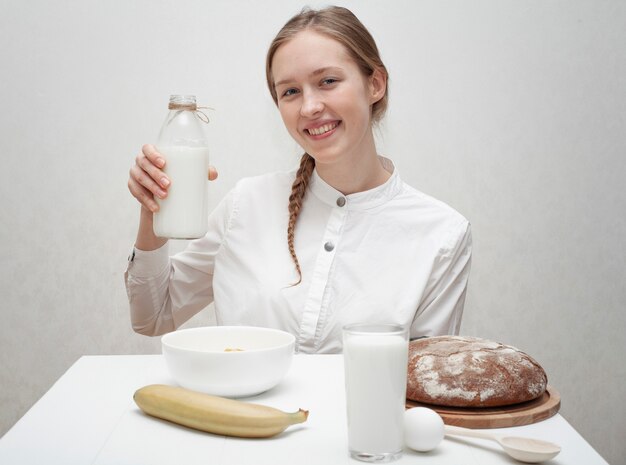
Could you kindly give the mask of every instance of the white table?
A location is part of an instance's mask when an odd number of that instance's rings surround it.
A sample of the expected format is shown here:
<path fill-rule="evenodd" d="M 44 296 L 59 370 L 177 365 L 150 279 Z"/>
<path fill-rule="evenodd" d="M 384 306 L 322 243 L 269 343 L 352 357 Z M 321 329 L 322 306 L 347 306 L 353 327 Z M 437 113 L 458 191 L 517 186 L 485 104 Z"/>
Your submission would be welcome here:
<path fill-rule="evenodd" d="M 140 464 L 265 465 L 297 464 L 334 465 L 362 463 L 348 457 L 342 355 L 297 355 L 288 375 L 278 387 L 248 400 L 291 411 L 301 408 L 311 410 L 308 422 L 293 426 L 280 435 L 270 439 L 250 439 L 230 438 L 199 432 L 146 416 L 134 404 L 132 397 L 135 390 L 145 385 L 156 383 L 173 384 L 161 355 L 141 355 L 137 356 L 87 356 L 80 358 L 28 412 L 0 440 L 0 464 L 98 464 Z M 419 453 L 407 450 L 398 464 L 471 464 L 482 465 L 518 463 L 507 457 L 495 443 L 477 439 L 447 439 L 431 453 Z M 505 429 L 507 433 L 537 437 L 560 444 L 563 450 L 550 464 L 607 464 L 597 453 L 559 414 L 547 420 L 533 425 Z"/>

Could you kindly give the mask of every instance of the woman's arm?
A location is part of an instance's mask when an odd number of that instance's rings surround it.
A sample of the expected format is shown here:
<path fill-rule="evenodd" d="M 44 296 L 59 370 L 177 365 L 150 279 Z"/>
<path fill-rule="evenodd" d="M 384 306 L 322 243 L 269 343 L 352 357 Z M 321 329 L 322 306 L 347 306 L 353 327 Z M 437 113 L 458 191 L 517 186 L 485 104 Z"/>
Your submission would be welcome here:
<path fill-rule="evenodd" d="M 471 265 L 472 243 L 471 228 L 469 223 L 465 221 L 452 231 L 438 254 L 431 276 L 432 285 L 427 289 L 411 326 L 411 337 L 459 334 Z"/>
<path fill-rule="evenodd" d="M 163 334 L 175 329 L 209 304 L 213 300 L 212 287 L 212 277 L 215 254 L 219 248 L 224 230 L 224 215 L 228 215 L 228 206 L 224 202 L 210 215 L 208 235 L 189 244 L 188 250 L 196 250 L 192 252 L 184 252 L 170 259 L 166 239 L 158 237 L 153 233 L 153 215 L 159 207 L 154 197 L 165 198 L 171 182 L 162 170 L 166 162 L 153 145 L 145 144 L 142 149 L 129 173 L 128 189 L 141 205 L 139 225 L 134 249 L 124 276 L 130 307 L 132 326 L 136 332 L 151 336 Z M 212 180 L 217 179 L 217 171 L 210 166 L 207 179 Z"/>

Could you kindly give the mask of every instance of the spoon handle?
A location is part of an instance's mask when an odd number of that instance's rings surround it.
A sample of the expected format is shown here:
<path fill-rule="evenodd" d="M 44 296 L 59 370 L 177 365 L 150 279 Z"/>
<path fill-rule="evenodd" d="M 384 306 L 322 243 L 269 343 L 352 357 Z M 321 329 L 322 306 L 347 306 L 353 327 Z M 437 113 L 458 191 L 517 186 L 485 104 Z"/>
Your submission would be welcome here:
<path fill-rule="evenodd" d="M 458 426 L 445 425 L 445 435 L 451 435 L 472 437 L 497 441 L 497 437 L 492 434 L 467 428 L 457 427 Z"/>

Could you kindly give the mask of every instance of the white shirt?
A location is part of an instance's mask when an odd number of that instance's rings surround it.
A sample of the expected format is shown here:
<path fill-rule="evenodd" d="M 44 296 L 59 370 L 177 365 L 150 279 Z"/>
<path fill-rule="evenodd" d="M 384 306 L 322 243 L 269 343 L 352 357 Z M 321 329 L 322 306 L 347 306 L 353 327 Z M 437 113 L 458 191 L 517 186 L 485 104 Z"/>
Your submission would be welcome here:
<path fill-rule="evenodd" d="M 295 231 L 295 247 L 302 271 L 302 283 L 292 286 L 298 277 L 287 247 L 288 199 L 296 172 L 269 174 L 241 180 L 209 216 L 209 232 L 204 237 L 190 242 L 185 251 L 169 258 L 167 245 L 151 252 L 136 250 L 125 275 L 133 328 L 142 334 L 157 335 L 174 330 L 213 301 L 218 325 L 252 325 L 282 329 L 296 335 L 296 351 L 311 353 L 334 353 L 342 350 L 341 329 L 344 325 L 360 322 L 398 324 L 410 329 L 410 337 L 458 333 L 460 325 L 471 261 L 471 235 L 469 222 L 449 206 L 404 184 L 388 159 L 380 159 L 392 174 L 385 184 L 371 190 L 345 196 L 323 181 L 314 170 Z"/>

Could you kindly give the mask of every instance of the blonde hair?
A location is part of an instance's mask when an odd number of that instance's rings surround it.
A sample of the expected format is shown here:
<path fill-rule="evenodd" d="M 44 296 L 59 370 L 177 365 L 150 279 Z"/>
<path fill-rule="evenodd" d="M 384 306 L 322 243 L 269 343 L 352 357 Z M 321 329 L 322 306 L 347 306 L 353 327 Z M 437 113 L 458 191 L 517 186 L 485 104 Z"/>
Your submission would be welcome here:
<path fill-rule="evenodd" d="M 274 102 L 278 105 L 278 100 L 272 72 L 272 62 L 275 54 L 279 47 L 290 40 L 297 34 L 305 30 L 312 30 L 334 39 L 345 47 L 351 57 L 360 69 L 364 76 L 369 77 L 377 70 L 385 76 L 385 91 L 383 97 L 372 105 L 371 112 L 371 122 L 375 123 L 381 120 L 387 108 L 388 102 L 388 72 L 382 61 L 374 39 L 366 28 L 350 10 L 342 7 L 333 6 L 319 10 L 314 10 L 306 8 L 289 20 L 278 33 L 270 45 L 266 59 L 266 74 L 267 84 Z M 315 167 L 315 161 L 311 155 L 304 153 L 301 159 L 299 168 L 293 183 L 288 205 L 289 217 L 287 236 L 289 251 L 300 279 L 294 285 L 299 284 L 302 280 L 301 268 L 295 251 L 294 240 L 295 224 L 302 207 L 302 203 L 312 174 Z"/>

